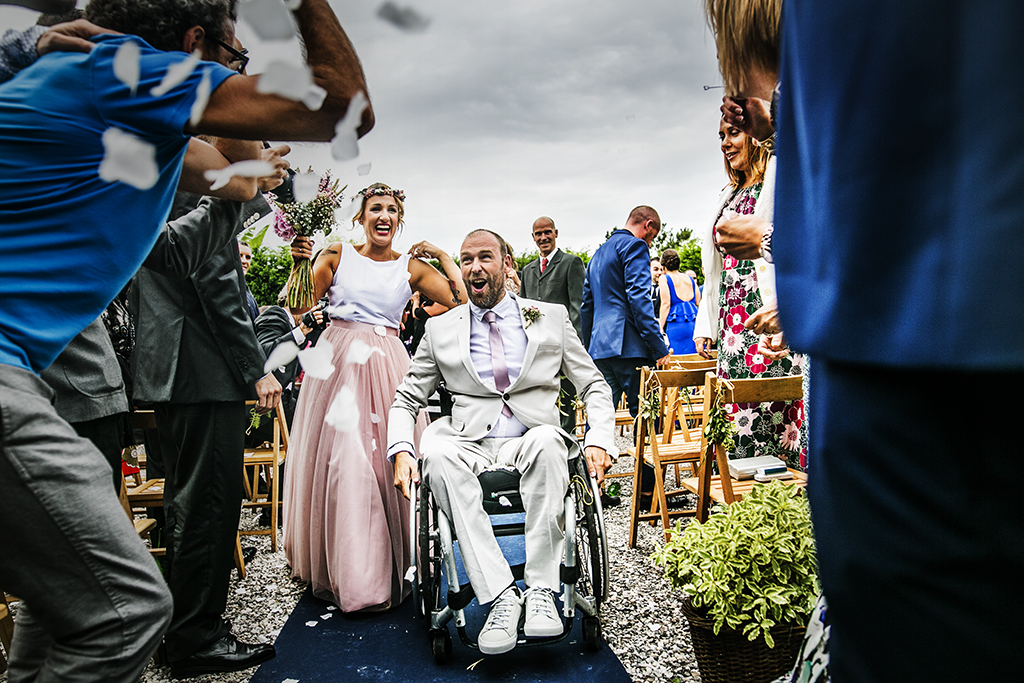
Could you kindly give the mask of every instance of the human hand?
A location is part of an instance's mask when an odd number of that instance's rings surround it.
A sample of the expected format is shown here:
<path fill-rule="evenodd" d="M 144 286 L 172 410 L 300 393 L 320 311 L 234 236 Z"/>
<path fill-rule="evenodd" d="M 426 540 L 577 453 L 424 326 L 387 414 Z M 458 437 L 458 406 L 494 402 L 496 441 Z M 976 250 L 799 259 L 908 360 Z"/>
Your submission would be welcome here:
<path fill-rule="evenodd" d="M 725 96 L 721 110 L 726 123 L 739 129 L 744 133 L 758 141 L 767 140 L 774 132 L 770 115 L 770 102 L 756 97 L 740 98 L 733 98 Z"/>
<path fill-rule="evenodd" d="M 314 242 L 312 237 L 299 235 L 294 238 L 290 245 L 292 258 L 297 260 L 304 259 L 311 259 L 313 255 Z"/>
<path fill-rule="evenodd" d="M 760 336 L 758 344 L 758 353 L 772 361 L 779 360 L 789 355 L 789 350 L 784 339 L 784 333 L 780 332 L 772 335 L 764 334 Z"/>
<path fill-rule="evenodd" d="M 745 321 L 744 326 L 747 329 L 752 331 L 757 334 L 777 334 L 782 331 L 778 316 L 777 301 L 771 301 L 770 303 L 761 307 Z"/>
<path fill-rule="evenodd" d="M 37 53 L 39 57 L 52 52 L 90 52 L 94 45 L 89 39 L 94 36 L 104 34 L 120 35 L 119 33 L 95 25 L 83 19 L 59 24 L 51 27 L 38 38 L 36 46 Z"/>
<path fill-rule="evenodd" d="M 737 214 L 721 222 L 716 228 L 716 240 L 719 247 L 726 253 L 740 260 L 752 260 L 760 257 L 760 249 L 762 238 L 769 228 L 771 224 L 762 218 L 751 215 Z"/>
<path fill-rule="evenodd" d="M 584 449 L 584 456 L 587 462 L 589 473 L 592 478 L 596 478 L 598 485 L 602 484 L 605 478 L 605 473 L 612 467 L 612 460 L 609 454 L 604 449 L 597 446 L 589 446 Z"/>
<path fill-rule="evenodd" d="M 668 365 L 671 359 L 671 352 L 661 358 L 657 359 L 656 364 L 659 367 L 664 367 Z"/>
<path fill-rule="evenodd" d="M 394 462 L 394 486 L 401 489 L 402 493 L 407 500 L 411 498 L 411 492 L 410 483 L 420 484 L 420 478 L 417 461 L 415 457 L 407 451 L 401 451 L 395 455 Z"/>
<path fill-rule="evenodd" d="M 699 337 L 694 338 L 696 351 L 703 359 L 711 359 L 711 341 L 709 338 Z"/>
<path fill-rule="evenodd" d="M 290 167 L 290 162 L 283 157 L 291 151 L 290 146 L 286 144 L 282 144 L 276 147 L 265 148 L 260 151 L 259 160 L 269 163 L 274 167 L 274 173 L 257 179 L 257 183 L 261 193 L 265 193 L 280 186 L 287 177 L 287 172 Z"/>
<path fill-rule="evenodd" d="M 258 400 L 257 405 L 255 409 L 258 414 L 265 414 L 276 408 L 280 400 L 282 389 L 280 384 L 274 375 L 270 373 L 256 382 L 254 386 L 257 394 Z"/>
<path fill-rule="evenodd" d="M 436 259 L 440 260 L 444 254 L 444 252 L 432 244 L 426 241 L 420 241 L 412 246 L 408 253 L 414 258 Z"/>
<path fill-rule="evenodd" d="M 309 311 L 301 317 L 298 326 L 303 335 L 307 336 L 312 333 L 315 329 L 323 329 L 325 326 L 325 322 L 327 315 L 323 307 L 317 307 Z M 310 319 L 316 324 L 311 326 L 307 322 Z"/>

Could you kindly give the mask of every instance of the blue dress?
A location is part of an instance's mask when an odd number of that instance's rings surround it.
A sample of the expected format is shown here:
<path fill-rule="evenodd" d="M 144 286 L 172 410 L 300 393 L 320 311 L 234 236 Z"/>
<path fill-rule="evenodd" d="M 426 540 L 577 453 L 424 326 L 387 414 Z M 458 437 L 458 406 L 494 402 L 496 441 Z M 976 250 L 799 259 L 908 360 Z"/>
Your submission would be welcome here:
<path fill-rule="evenodd" d="M 672 278 L 667 276 L 670 295 L 670 307 L 665 326 L 665 331 L 669 339 L 669 345 L 674 355 L 691 354 L 696 352 L 693 336 L 698 307 L 694 297 L 686 301 L 681 300 L 676 293 Z M 690 278 L 693 291 L 697 292 L 697 283 Z"/>

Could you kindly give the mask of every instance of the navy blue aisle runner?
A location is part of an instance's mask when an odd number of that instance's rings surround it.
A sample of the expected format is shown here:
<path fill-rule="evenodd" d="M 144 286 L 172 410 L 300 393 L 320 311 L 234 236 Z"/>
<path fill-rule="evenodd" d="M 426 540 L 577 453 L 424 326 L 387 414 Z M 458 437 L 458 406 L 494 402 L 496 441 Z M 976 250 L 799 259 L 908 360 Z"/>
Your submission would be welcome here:
<path fill-rule="evenodd" d="M 486 657 L 462 644 L 453 622 L 448 625 L 453 641 L 452 660 L 443 666 L 435 664 L 430 649 L 427 620 L 417 616 L 411 597 L 396 609 L 383 613 L 346 615 L 329 603 L 314 597 L 307 589 L 276 640 L 277 657 L 261 666 L 251 679 L 251 683 L 378 681 L 390 683 L 423 682 L 451 683 L 492 681 L 590 683 L 630 683 L 630 678 L 616 656 L 604 642 L 596 653 L 586 650 L 581 633 L 579 609 L 576 615 L 572 632 L 565 640 L 549 645 L 517 648 L 506 654 Z M 475 639 L 488 611 L 474 600 L 466 610 L 468 634 Z M 498 539 L 513 563 L 516 552 L 507 546 L 510 539 Z"/>

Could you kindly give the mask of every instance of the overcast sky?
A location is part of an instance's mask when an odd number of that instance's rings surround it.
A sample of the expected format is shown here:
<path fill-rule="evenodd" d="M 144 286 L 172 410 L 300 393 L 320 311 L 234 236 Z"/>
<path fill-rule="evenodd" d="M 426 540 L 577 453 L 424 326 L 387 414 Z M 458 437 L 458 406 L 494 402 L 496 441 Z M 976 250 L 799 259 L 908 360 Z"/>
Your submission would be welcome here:
<path fill-rule="evenodd" d="M 299 168 L 330 169 L 355 191 L 376 180 L 406 190 L 406 225 L 398 249 L 424 238 L 453 253 L 469 230 L 483 226 L 501 233 L 518 252 L 535 249 L 529 234 L 533 219 L 547 214 L 556 221 L 561 246 L 594 251 L 609 228 L 622 225 L 632 206 L 650 203 L 670 227 L 699 229 L 712 218 L 718 193 L 726 181 L 717 136 L 721 89 L 704 91 L 703 85 L 719 85 L 714 45 L 703 19 L 700 0 L 522 0 L 516 2 L 453 0 L 395 0 L 430 21 L 421 32 L 404 31 L 376 16 L 380 2 L 331 2 L 363 62 L 376 117 L 376 127 L 361 140 L 359 160 L 335 163 L 327 145 L 297 144 L 289 158 Z M 239 21 L 238 36 L 254 55 L 248 72 L 257 73 L 272 57 L 298 58 L 297 44 L 260 43 L 247 25 Z M 24 27 L 34 22 L 32 13 L 14 8 L 0 8 L 0 27 Z M 356 168 L 370 162 L 370 174 L 360 177 Z"/>

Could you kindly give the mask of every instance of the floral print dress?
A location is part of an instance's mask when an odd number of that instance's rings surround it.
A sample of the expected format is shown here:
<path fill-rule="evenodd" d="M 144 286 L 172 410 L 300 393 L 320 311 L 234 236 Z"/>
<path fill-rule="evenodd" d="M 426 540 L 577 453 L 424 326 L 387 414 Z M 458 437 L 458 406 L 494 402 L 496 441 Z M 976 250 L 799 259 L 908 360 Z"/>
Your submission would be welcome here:
<path fill-rule="evenodd" d="M 723 269 L 719 295 L 720 310 L 717 375 L 726 379 L 749 379 L 801 375 L 805 358 L 801 355 L 792 353 L 781 360 L 771 361 L 758 352 L 758 335 L 744 328 L 745 321 L 762 306 L 755 263 L 723 254 Z M 802 401 L 755 404 L 731 404 L 726 406 L 737 429 L 736 448 L 728 455 L 733 458 L 773 455 L 786 462 L 789 467 L 803 470 L 806 464 L 806 440 L 803 434 L 804 412 Z M 717 221 L 737 215 L 752 214 L 762 186 L 757 184 L 748 188 L 738 189 L 727 203 Z"/>

